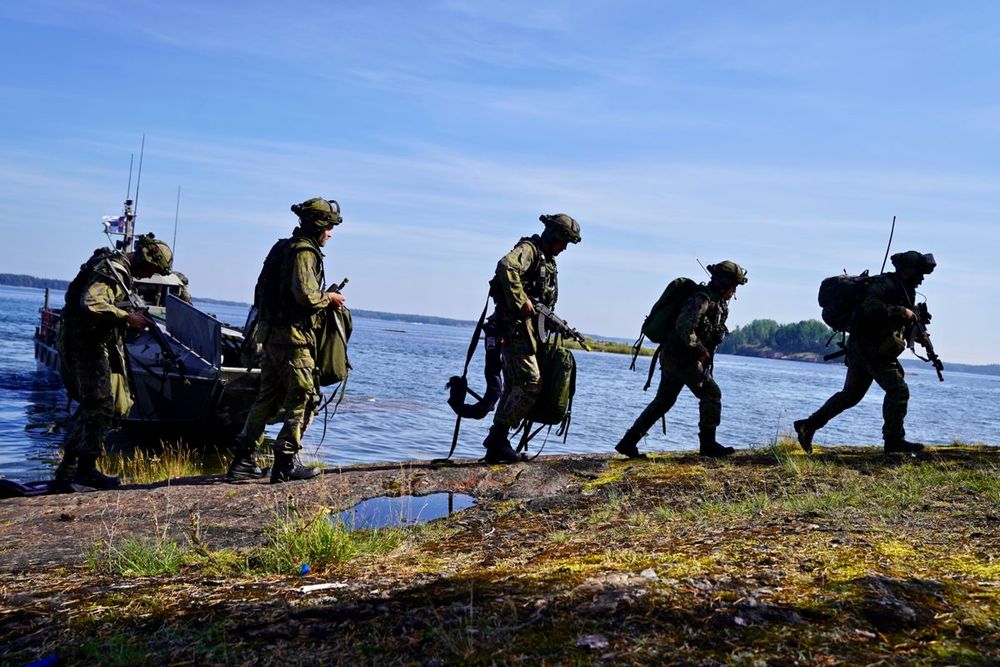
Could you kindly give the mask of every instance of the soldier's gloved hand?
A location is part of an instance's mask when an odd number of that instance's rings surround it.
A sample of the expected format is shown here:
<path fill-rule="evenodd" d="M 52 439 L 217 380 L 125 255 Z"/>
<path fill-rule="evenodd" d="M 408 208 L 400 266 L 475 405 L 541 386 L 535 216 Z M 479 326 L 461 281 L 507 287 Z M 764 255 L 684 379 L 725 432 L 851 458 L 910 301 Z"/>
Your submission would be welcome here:
<path fill-rule="evenodd" d="M 707 348 L 700 344 L 696 347 L 696 357 L 697 361 L 701 366 L 705 366 L 710 362 L 711 356 Z"/>
<path fill-rule="evenodd" d="M 908 308 L 904 308 L 904 315 L 907 321 L 913 322 L 917 321 L 917 316 L 915 312 Z"/>
<path fill-rule="evenodd" d="M 330 306 L 337 310 L 341 309 L 345 303 L 346 299 L 344 295 L 336 292 L 330 292 L 329 294 L 331 299 Z"/>
<path fill-rule="evenodd" d="M 133 311 L 128 314 L 127 321 L 128 326 L 137 330 L 142 330 L 155 325 L 152 319 L 145 313 L 141 311 Z"/>
<path fill-rule="evenodd" d="M 532 316 L 536 313 L 533 303 L 528 299 L 520 308 L 520 313 L 523 318 L 528 318 Z"/>

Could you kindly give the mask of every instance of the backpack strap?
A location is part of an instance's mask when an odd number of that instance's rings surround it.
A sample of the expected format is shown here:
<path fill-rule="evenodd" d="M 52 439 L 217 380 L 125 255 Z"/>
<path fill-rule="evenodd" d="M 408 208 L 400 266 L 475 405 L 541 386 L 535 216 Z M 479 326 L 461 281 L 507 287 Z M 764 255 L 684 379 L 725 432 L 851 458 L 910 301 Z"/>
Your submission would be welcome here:
<path fill-rule="evenodd" d="M 652 356 L 646 382 L 643 388 L 644 391 L 647 391 L 651 385 L 653 376 L 656 366 L 658 357 L 662 348 L 662 344 L 657 347 Z"/>
<path fill-rule="evenodd" d="M 642 344 L 645 339 L 645 333 L 641 332 L 640 336 L 632 346 L 631 351 L 631 360 L 629 370 L 635 371 L 637 357 L 639 356 Z"/>
<path fill-rule="evenodd" d="M 468 387 L 467 378 L 468 369 L 477 347 L 482 333 L 490 301 L 491 290 L 487 297 L 482 313 L 476 325 L 467 350 L 467 354 L 462 375 L 451 377 L 445 387 L 452 390 L 453 395 L 461 392 L 463 400 L 466 392 L 479 400 L 483 399 Z M 456 448 L 461 425 L 462 415 L 457 411 L 456 418 L 450 450 L 446 457 L 432 460 L 430 464 L 435 465 L 449 464 Z"/>

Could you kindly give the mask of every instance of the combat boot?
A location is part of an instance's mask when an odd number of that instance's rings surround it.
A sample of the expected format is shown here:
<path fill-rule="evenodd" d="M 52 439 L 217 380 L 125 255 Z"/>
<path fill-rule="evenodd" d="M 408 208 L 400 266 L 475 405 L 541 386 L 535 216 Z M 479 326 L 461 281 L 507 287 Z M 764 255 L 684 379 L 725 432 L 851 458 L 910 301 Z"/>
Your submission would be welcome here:
<path fill-rule="evenodd" d="M 644 434 L 639 432 L 633 428 L 629 428 L 614 449 L 621 454 L 631 459 L 646 459 L 647 455 L 638 451 L 637 444 Z"/>
<path fill-rule="evenodd" d="M 513 448 L 507 436 L 509 429 L 503 425 L 493 424 L 483 444 L 487 451 L 484 457 L 485 462 L 494 464 L 501 463 L 515 463 L 524 460 Z"/>
<path fill-rule="evenodd" d="M 229 479 L 237 481 L 259 479 L 265 476 L 264 471 L 257 465 L 255 448 L 249 446 L 239 437 L 237 441 L 233 460 L 228 469 L 227 476 Z"/>
<path fill-rule="evenodd" d="M 700 455 L 710 457 L 723 457 L 733 454 L 735 450 L 733 447 L 724 446 L 716 442 L 715 437 L 715 428 L 710 429 L 706 428 L 701 431 L 699 435 L 699 441 L 700 445 L 699 452 Z"/>
<path fill-rule="evenodd" d="M 84 455 L 79 458 L 77 469 L 72 479 L 73 484 L 97 489 L 108 490 L 116 488 L 120 486 L 121 480 L 117 477 L 106 475 L 96 469 L 96 457 L 88 455 Z"/>
<path fill-rule="evenodd" d="M 270 483 L 273 484 L 314 478 L 320 474 L 321 470 L 302 465 L 298 460 L 297 455 L 290 454 L 280 451 L 276 447 L 274 450 L 274 461 L 271 470 Z"/>
<path fill-rule="evenodd" d="M 797 420 L 792 424 L 797 436 L 798 442 L 803 450 L 807 453 L 812 453 L 812 440 L 816 431 L 807 418 L 802 420 Z"/>
<path fill-rule="evenodd" d="M 884 451 L 887 453 L 914 453 L 921 452 L 925 447 L 923 444 L 910 442 L 902 438 L 895 440 L 888 440 L 885 442 Z"/>

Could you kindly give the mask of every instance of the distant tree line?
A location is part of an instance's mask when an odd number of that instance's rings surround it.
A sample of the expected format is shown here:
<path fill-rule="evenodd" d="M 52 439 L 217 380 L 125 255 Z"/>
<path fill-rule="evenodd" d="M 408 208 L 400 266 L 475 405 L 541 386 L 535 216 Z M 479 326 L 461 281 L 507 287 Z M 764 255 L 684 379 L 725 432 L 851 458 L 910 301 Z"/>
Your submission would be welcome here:
<path fill-rule="evenodd" d="M 787 324 L 781 324 L 769 319 L 758 319 L 742 327 L 738 327 L 729 334 L 718 349 L 719 353 L 756 356 L 763 355 L 769 356 L 814 355 L 822 355 L 836 348 L 826 348 L 826 344 L 832 333 L 831 329 L 822 322 L 814 319 Z"/>
<path fill-rule="evenodd" d="M 0 273 L 0 284 L 5 285 L 21 287 L 42 288 L 49 288 L 59 290 L 64 290 L 69 286 L 69 281 L 63 280 L 39 278 L 33 276 L 21 274 L 16 274 Z"/>

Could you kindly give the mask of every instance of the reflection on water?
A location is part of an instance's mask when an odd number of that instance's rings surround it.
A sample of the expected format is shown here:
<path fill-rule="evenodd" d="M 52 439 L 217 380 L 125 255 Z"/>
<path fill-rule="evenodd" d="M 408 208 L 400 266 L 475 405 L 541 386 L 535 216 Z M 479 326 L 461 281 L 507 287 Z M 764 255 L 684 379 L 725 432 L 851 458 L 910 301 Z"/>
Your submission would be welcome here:
<path fill-rule="evenodd" d="M 475 505 L 475 499 L 471 496 L 459 493 L 443 492 L 421 496 L 381 496 L 364 500 L 353 507 L 338 514 L 333 520 L 344 524 L 352 530 L 358 530 L 419 525 L 469 508 Z"/>
<path fill-rule="evenodd" d="M 353 369 L 340 411 L 328 421 L 324 438 L 324 414 L 320 414 L 303 437 L 304 454 L 329 466 L 435 458 L 447 454 L 456 417 L 447 402 L 446 380 L 461 370 L 472 328 L 435 325 L 406 326 L 405 335 L 384 321 L 355 317 L 350 352 Z M 41 290 L 0 287 L 0 473 L 21 482 L 51 476 L 64 433 L 42 429 L 25 430 L 26 425 L 58 423 L 66 416 L 66 397 L 57 376 L 35 368 L 32 337 L 43 297 Z M 720 442 L 742 448 L 767 445 L 778 433 L 791 433 L 791 421 L 808 415 L 843 385 L 845 367 L 720 355 L 715 364 L 716 377 L 723 393 L 723 420 L 718 432 Z M 545 454 L 610 452 L 626 428 L 650 400 L 656 388 L 643 392 L 646 359 L 636 373 L 630 372 L 628 355 L 577 352 L 578 374 L 571 432 L 566 443 L 552 436 L 545 448 Z M 907 437 L 932 444 L 949 444 L 953 439 L 1000 444 L 1000 427 L 995 408 L 1000 402 L 1000 377 L 948 372 L 944 383 L 938 382 L 930 365 L 906 373 L 911 390 Z M 881 444 L 881 390 L 874 387 L 860 404 L 833 421 L 816 435 L 817 444 Z M 644 451 L 697 449 L 698 402 L 686 390 L 668 415 L 666 436 L 656 426 L 640 446 Z M 456 457 L 480 458 L 490 418 L 479 421 L 463 420 Z M 246 315 L 242 308 L 213 304 L 208 307 L 224 321 L 241 323 Z M 469 371 L 470 386 L 477 391 L 483 389 L 482 351 L 478 350 Z M 208 443 L 211 449 L 228 450 L 233 443 Z M 542 441 L 541 435 L 529 446 L 533 454 Z M 270 426 L 267 435 L 276 436 L 279 426 Z M 55 294 L 52 301 L 59 304 L 63 296 Z"/>

